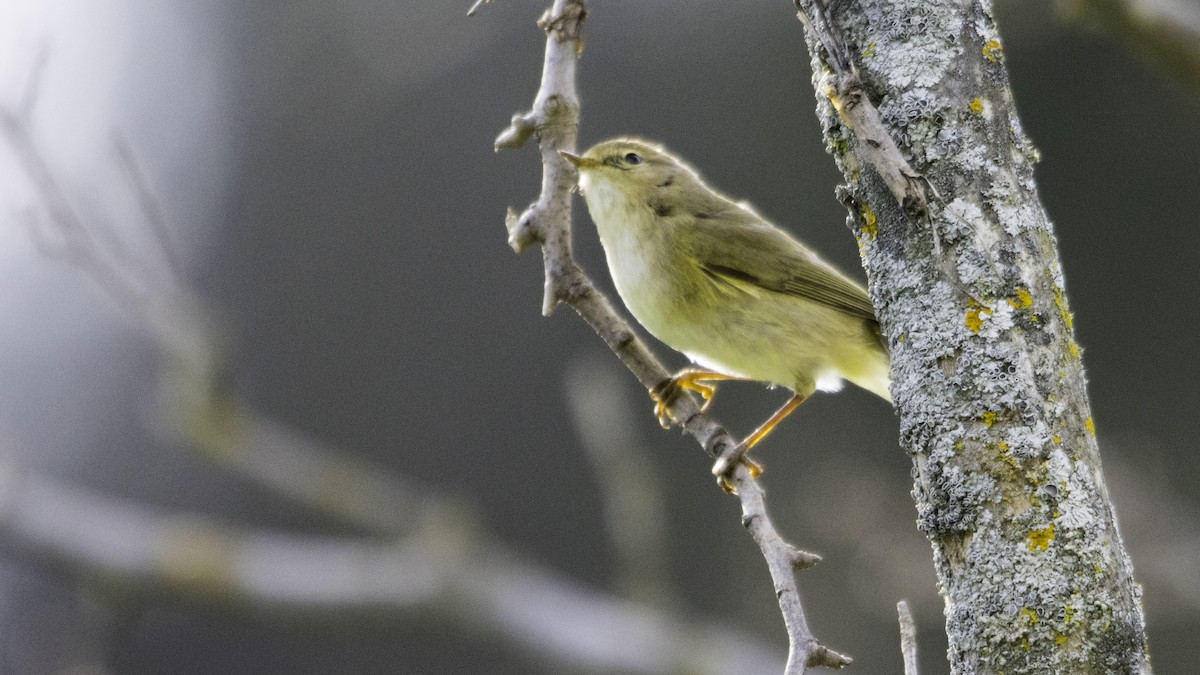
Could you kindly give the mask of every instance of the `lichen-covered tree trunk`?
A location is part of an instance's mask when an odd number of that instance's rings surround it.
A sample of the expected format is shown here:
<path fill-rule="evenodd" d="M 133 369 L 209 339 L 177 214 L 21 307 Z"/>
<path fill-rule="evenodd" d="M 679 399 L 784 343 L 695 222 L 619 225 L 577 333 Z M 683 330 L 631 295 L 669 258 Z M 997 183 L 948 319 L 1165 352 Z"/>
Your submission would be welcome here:
<path fill-rule="evenodd" d="M 901 419 L 901 443 L 913 459 L 918 525 L 931 541 L 947 624 L 950 662 L 954 673 L 1149 673 L 1148 656 L 1140 598 L 1104 483 L 1079 347 L 1075 341 L 1052 226 L 1038 198 L 1032 172 L 1038 154 L 1021 129 L 1009 87 L 1003 48 L 986 0 L 843 0 L 835 4 L 826 30 L 844 40 L 870 102 L 913 172 L 908 178 L 928 195 L 928 214 L 898 202 L 896 188 L 878 162 L 878 143 L 862 133 L 837 96 L 828 37 L 813 16 L 824 13 L 812 0 L 802 0 L 822 123 L 828 144 L 847 180 L 840 193 L 848 206 L 874 301 L 893 356 L 893 393 Z"/>

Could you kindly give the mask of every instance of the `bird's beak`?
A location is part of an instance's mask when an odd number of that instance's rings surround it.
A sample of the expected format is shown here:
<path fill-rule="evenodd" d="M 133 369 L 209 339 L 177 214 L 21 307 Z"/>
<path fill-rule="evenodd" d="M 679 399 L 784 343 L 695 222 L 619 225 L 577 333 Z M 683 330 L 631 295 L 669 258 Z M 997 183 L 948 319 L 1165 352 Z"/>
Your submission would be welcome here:
<path fill-rule="evenodd" d="M 563 150 L 559 150 L 558 153 L 565 159 L 579 169 L 583 170 L 592 168 L 599 164 L 596 160 L 590 158 L 579 156 Z"/>

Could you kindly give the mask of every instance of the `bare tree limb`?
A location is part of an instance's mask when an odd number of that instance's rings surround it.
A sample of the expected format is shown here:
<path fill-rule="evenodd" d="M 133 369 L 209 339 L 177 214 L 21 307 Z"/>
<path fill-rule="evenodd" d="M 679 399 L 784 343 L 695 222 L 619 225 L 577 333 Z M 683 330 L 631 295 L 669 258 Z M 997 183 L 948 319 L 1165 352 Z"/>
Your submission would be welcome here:
<path fill-rule="evenodd" d="M 530 112 L 514 114 L 511 124 L 496 139 L 496 150 L 518 147 L 536 135 L 542 159 L 543 173 L 541 197 L 519 216 L 510 210 L 506 219 L 510 245 L 519 252 L 532 243 L 542 244 L 545 271 L 544 314 L 549 315 L 560 302 L 568 303 L 600 336 L 642 384 L 651 389 L 669 375 L 573 259 L 570 239 L 571 193 L 577 179 L 573 169 L 557 152 L 576 149 L 579 104 L 575 83 L 576 60 L 582 49 L 581 25 L 588 14 L 583 0 L 556 0 L 538 22 L 548 36 L 541 84 Z M 816 556 L 797 550 L 781 538 L 766 514 L 762 487 L 753 480 L 745 466 L 738 466 L 730 483 L 742 502 L 743 521 L 767 561 L 789 637 L 790 649 L 786 673 L 797 674 L 812 666 L 840 667 L 849 663 L 850 658 L 823 647 L 815 640 L 807 624 L 795 580 L 795 570 L 814 564 Z M 670 406 L 669 413 L 715 458 L 737 443 L 727 431 L 703 414 L 692 396 L 681 396 Z"/>

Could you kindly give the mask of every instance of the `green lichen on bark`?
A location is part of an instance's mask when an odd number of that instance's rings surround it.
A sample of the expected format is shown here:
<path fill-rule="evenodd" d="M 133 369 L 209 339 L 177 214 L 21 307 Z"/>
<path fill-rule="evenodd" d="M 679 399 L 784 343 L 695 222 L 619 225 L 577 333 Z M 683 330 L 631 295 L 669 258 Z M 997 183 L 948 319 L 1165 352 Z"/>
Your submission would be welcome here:
<path fill-rule="evenodd" d="M 945 599 L 950 658 L 954 673 L 1132 673 L 1149 671 L 1141 600 L 1104 485 L 1096 440 L 1052 226 L 1038 199 L 1032 171 L 1038 153 L 1022 131 L 1009 89 L 1003 49 L 987 3 L 916 0 L 849 0 L 835 4 L 833 27 L 845 37 L 871 100 L 910 166 L 927 178 L 936 192 L 927 221 L 908 215 L 858 149 L 855 136 L 826 97 L 829 70 L 820 49 L 813 49 L 818 111 L 830 149 L 847 179 L 839 194 L 848 205 L 874 300 L 893 355 L 893 393 L 901 418 L 901 443 L 913 458 L 918 525 L 932 543 L 940 590 Z M 810 23 L 809 45 L 817 45 Z"/>

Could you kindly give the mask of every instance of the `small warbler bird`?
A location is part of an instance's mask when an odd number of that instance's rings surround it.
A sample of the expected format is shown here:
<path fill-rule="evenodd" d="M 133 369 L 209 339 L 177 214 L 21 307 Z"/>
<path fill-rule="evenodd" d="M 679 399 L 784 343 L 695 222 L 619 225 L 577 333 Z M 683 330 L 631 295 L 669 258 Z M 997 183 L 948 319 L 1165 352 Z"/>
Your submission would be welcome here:
<path fill-rule="evenodd" d="M 838 271 L 802 243 L 766 220 L 745 203 L 734 202 L 706 185 L 694 169 L 659 146 L 637 139 L 619 138 L 598 143 L 581 156 L 559 153 L 579 170 L 579 185 L 601 240 L 615 287 L 631 313 L 650 333 L 700 366 L 683 370 L 650 390 L 660 422 L 669 425 L 668 404 L 685 389 L 701 394 L 708 408 L 720 380 L 753 380 L 791 389 L 793 397 L 733 450 L 719 458 L 713 470 L 722 481 L 737 461 L 745 461 L 755 477 L 761 470 L 743 455 L 817 390 L 838 391 L 845 379 L 891 402 L 889 355 L 865 287 Z"/>

